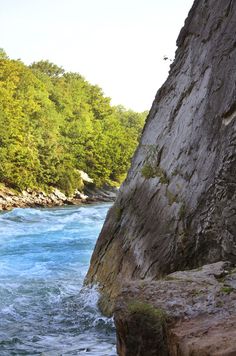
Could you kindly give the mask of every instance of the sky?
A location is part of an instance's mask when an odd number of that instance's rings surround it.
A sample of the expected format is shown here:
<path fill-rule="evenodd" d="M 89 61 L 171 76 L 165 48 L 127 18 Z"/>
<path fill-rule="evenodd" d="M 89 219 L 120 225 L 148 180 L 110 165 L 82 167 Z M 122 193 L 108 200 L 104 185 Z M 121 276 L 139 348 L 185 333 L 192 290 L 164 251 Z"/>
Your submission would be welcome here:
<path fill-rule="evenodd" d="M 16 59 L 20 58 L 26 65 L 44 58 L 62 67 L 67 71 L 80 72 L 90 83 L 99 85 L 103 90 L 104 94 L 112 99 L 112 105 L 120 104 L 137 111 L 149 110 L 158 89 L 166 79 L 171 61 L 163 59 L 164 55 L 173 60 L 176 47 L 176 39 L 187 15 L 193 3 L 193 0 L 0 0 L 0 47 L 4 49 L 10 58 Z"/>

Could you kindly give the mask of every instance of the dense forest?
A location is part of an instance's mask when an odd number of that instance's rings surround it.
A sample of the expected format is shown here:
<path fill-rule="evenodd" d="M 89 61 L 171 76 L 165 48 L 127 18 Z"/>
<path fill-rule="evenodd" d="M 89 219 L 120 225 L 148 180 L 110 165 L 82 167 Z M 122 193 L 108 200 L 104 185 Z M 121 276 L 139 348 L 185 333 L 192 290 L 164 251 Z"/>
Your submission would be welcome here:
<path fill-rule="evenodd" d="M 121 182 L 126 173 L 144 123 L 147 112 L 137 113 L 120 106 L 111 106 L 110 99 L 105 97 L 101 89 L 96 85 L 91 85 L 79 73 L 66 72 L 60 67 L 48 61 L 39 61 L 27 66 L 22 61 L 9 59 L 4 50 L 0 49 L 0 182 L 11 188 L 22 190 L 27 188 L 49 190 L 55 186 L 68 194 L 81 187 L 80 170 L 86 171 L 98 187 L 106 184 L 115 185 Z"/>

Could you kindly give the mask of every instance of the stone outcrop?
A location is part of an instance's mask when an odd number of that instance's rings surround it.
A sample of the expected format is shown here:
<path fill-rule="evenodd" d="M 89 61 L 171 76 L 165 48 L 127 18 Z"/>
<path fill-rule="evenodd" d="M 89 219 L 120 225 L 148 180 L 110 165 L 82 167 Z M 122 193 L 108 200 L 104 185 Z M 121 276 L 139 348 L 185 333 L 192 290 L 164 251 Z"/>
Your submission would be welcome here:
<path fill-rule="evenodd" d="M 196 270 L 177 272 L 167 275 L 163 280 L 155 281 L 136 281 L 125 285 L 116 302 L 115 309 L 115 321 L 117 332 L 117 349 L 120 356 L 191 356 L 231 356 L 236 355 L 236 268 L 232 268 L 228 262 L 218 262 Z"/>
<path fill-rule="evenodd" d="M 133 158 L 131 168 L 125 181 L 121 187 L 114 206 L 110 209 L 95 249 L 87 277 L 86 283 L 99 283 L 102 294 L 101 307 L 107 313 L 112 311 L 114 300 L 125 280 L 156 279 L 178 270 L 194 268 L 221 260 L 236 262 L 236 220 L 235 216 L 236 204 L 236 129 L 236 1 L 228 0 L 195 0 L 195 1 L 177 41 L 178 49 L 167 80 L 157 93 L 146 122 L 138 148 Z"/>
<path fill-rule="evenodd" d="M 87 196 L 87 200 L 90 202 L 94 202 L 98 201 L 103 202 L 114 202 L 117 196 L 118 190 L 118 188 L 117 187 L 113 187 L 106 185 L 105 186 L 101 188 L 97 188 L 96 186 L 92 185 L 87 185 L 84 187 L 84 191 Z"/>

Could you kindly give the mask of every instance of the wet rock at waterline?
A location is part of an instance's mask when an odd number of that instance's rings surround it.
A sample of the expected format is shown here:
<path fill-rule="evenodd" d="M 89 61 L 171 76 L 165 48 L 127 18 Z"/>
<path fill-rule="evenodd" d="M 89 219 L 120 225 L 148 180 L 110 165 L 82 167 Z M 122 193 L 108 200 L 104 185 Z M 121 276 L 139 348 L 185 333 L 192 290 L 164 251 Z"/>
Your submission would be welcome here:
<path fill-rule="evenodd" d="M 114 204 L 109 212 L 95 249 L 87 277 L 87 283 L 99 283 L 102 293 L 101 306 L 104 312 L 112 313 L 115 299 L 125 281 L 150 278 L 154 280 L 174 271 L 192 268 L 222 260 L 236 261 L 236 220 L 235 215 L 236 189 L 236 132 L 235 128 L 236 108 L 236 2 L 229 0 L 196 0 L 182 29 L 177 41 L 178 48 L 168 78 L 157 94 L 147 119 L 139 146 L 133 158 L 131 168 Z"/>

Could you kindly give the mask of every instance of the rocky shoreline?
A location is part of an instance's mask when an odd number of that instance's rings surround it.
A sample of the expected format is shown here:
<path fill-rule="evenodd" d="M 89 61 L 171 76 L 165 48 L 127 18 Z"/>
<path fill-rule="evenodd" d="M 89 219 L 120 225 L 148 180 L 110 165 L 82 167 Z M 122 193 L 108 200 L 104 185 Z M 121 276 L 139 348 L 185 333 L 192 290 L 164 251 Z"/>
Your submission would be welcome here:
<path fill-rule="evenodd" d="M 112 202 L 115 200 L 117 192 L 117 188 L 109 187 L 108 186 L 99 189 L 93 186 L 85 187 L 83 192 L 77 191 L 73 194 L 75 195 L 69 197 L 57 189 L 54 189 L 51 193 L 46 193 L 43 191 L 36 191 L 29 189 L 25 190 L 20 193 L 12 190 L 6 187 L 0 187 L 0 211 L 5 210 L 10 210 L 14 208 L 25 208 L 29 207 L 33 208 L 38 207 L 50 207 L 66 205 L 73 205 L 86 204 L 100 202 Z"/>

